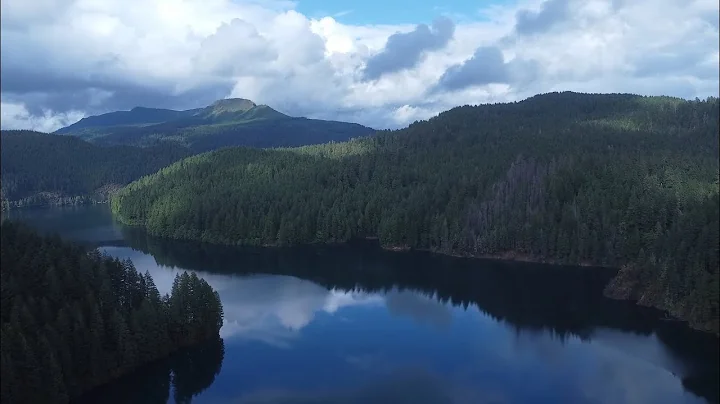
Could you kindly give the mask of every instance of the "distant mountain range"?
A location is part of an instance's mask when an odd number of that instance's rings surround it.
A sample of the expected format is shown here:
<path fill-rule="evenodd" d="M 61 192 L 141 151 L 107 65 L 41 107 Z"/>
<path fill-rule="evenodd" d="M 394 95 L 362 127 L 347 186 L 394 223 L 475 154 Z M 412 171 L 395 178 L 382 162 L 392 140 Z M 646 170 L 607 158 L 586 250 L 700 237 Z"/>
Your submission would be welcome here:
<path fill-rule="evenodd" d="M 219 100 L 206 107 L 181 111 L 153 108 L 137 107 L 127 111 L 118 111 L 85 118 L 69 126 L 57 130 L 55 134 L 76 136 L 99 145 L 120 145 L 149 146 L 164 142 L 171 142 L 188 147 L 195 153 L 231 146 L 268 147 L 289 147 L 340 141 L 372 134 L 374 129 L 353 123 L 292 117 L 277 111 L 266 105 L 258 105 L 248 99 L 234 98 Z"/>

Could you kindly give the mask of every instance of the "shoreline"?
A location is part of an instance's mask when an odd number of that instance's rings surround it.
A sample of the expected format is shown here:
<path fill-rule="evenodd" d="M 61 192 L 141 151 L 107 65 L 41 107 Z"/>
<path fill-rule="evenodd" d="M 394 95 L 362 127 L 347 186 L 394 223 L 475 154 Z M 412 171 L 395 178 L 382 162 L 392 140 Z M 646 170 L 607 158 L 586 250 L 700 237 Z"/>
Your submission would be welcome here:
<path fill-rule="evenodd" d="M 7 211 L 34 208 L 50 208 L 66 206 L 80 206 L 102 204 L 109 204 L 109 199 L 104 200 L 98 199 L 91 199 L 86 196 L 67 197 L 69 198 L 87 198 L 89 199 L 70 202 L 46 202 L 20 205 L 22 200 L 9 201 L 3 200 L 1 209 L 3 212 Z"/>
<path fill-rule="evenodd" d="M 625 278 L 627 271 L 632 269 L 626 265 L 619 267 L 611 267 L 584 262 L 580 263 L 565 263 L 510 251 L 501 253 L 478 255 L 453 252 L 450 253 L 427 249 L 415 249 L 405 246 L 384 246 L 380 244 L 381 249 L 393 252 L 405 252 L 418 251 L 458 258 L 502 261 L 506 262 L 529 263 L 568 266 L 587 268 L 602 268 L 616 271 L 615 275 L 610 279 L 603 289 L 603 296 L 608 299 L 631 302 L 639 306 L 656 309 L 664 314 L 666 321 L 682 322 L 686 326 L 695 331 L 712 334 L 720 339 L 720 331 L 715 331 L 710 328 L 695 324 L 678 315 L 678 310 L 661 303 L 646 299 L 646 294 L 642 293 L 639 297 L 633 296 L 634 288 L 639 285 L 629 283 Z"/>
<path fill-rule="evenodd" d="M 4 199 L 1 200 L 2 211 L 27 208 L 40 208 L 64 206 L 77 206 L 95 204 L 109 204 L 111 200 L 112 195 L 119 190 L 122 186 L 118 184 L 106 184 L 94 191 L 86 194 L 74 195 L 64 195 L 58 192 L 50 191 L 46 191 L 38 192 L 30 196 L 14 200 Z"/>
<path fill-rule="evenodd" d="M 562 262 L 558 260 L 546 259 L 527 254 L 510 251 L 499 253 L 478 255 L 455 252 L 447 252 L 429 249 L 418 249 L 400 245 L 384 245 L 380 243 L 378 237 L 360 237 L 355 240 L 376 241 L 380 249 L 391 252 L 410 252 L 414 251 L 442 255 L 455 258 L 489 260 L 520 263 L 532 263 L 550 265 L 572 266 L 583 268 L 602 268 L 616 270 L 615 274 L 610 280 L 603 290 L 603 296 L 608 299 L 628 301 L 640 306 L 653 308 L 663 313 L 668 320 L 684 323 L 689 328 L 695 331 L 712 334 L 720 338 L 720 332 L 689 321 L 677 315 L 678 311 L 660 302 L 648 301 L 642 297 L 637 298 L 628 293 L 620 293 L 619 290 L 629 290 L 638 286 L 623 283 L 624 267 L 609 267 L 601 265 L 596 265 L 589 262 L 573 263 Z M 169 240 L 187 241 L 218 245 L 233 246 L 252 246 L 266 248 L 284 248 L 303 245 L 327 245 L 327 246 L 348 244 L 349 241 L 339 242 L 318 242 L 293 245 L 261 244 L 257 245 L 220 242 L 210 242 L 185 238 L 163 237 L 148 233 L 144 225 L 130 224 L 113 214 L 114 218 L 122 224 L 143 229 L 148 235 Z"/>
<path fill-rule="evenodd" d="M 588 268 L 592 267 L 619 270 L 619 268 L 596 265 L 588 262 L 576 263 L 567 263 L 551 259 L 546 259 L 528 254 L 509 251 L 492 254 L 479 254 L 481 255 L 453 252 L 445 252 L 437 250 L 427 249 L 414 249 L 409 247 L 387 246 L 379 245 L 382 249 L 395 252 L 408 252 L 417 251 L 448 256 L 456 258 L 493 260 L 511 262 L 531 263 L 552 265 L 565 266 L 570 266 Z"/>

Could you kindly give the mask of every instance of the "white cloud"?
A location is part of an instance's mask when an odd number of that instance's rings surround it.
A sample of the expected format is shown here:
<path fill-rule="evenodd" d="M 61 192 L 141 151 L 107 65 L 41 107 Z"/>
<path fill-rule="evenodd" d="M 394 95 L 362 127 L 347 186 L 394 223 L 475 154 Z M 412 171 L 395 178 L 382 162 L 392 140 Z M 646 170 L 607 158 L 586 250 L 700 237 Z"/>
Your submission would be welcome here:
<path fill-rule="evenodd" d="M 79 111 L 70 111 L 62 113 L 55 113 L 49 110 L 45 110 L 41 115 L 34 115 L 30 114 L 26 107 L 21 104 L 1 102 L 0 107 L 0 120 L 3 129 L 27 129 L 45 132 L 51 132 L 61 127 L 68 125 L 77 121 L 84 117 L 84 113 Z"/>
<path fill-rule="evenodd" d="M 18 127 L 52 130 L 84 115 L 140 105 L 181 108 L 196 107 L 221 97 L 237 96 L 268 104 L 290 114 L 322 118 L 351 120 L 377 127 L 397 127 L 457 105 L 516 100 L 538 93 L 556 90 L 611 91 L 674 95 L 691 98 L 718 94 L 718 3 L 707 0 L 528 0 L 509 6 L 496 5 L 483 10 L 483 21 L 473 21 L 474 16 L 455 20 L 455 30 L 447 45 L 418 46 L 426 52 L 406 69 L 391 69 L 374 81 L 363 81 L 363 71 L 375 55 L 399 56 L 384 48 L 392 34 L 416 32 L 416 25 L 345 25 L 331 17 L 309 18 L 295 11 L 290 1 L 192 0 L 8 0 L 2 2 L 2 76 L 3 128 Z M 489 82 L 466 70 L 464 74 L 475 86 L 456 85 L 428 94 L 448 69 L 482 69 L 482 63 L 466 63 L 479 48 L 498 49 L 509 72 L 502 83 Z"/>
<path fill-rule="evenodd" d="M 268 40 L 259 34 L 253 25 L 239 19 L 233 19 L 229 24 L 223 23 L 214 33 L 203 40 L 198 53 L 193 60 L 196 70 L 208 74 L 214 74 L 232 76 L 240 76 L 253 73 L 260 66 L 273 61 L 278 57 L 277 52 L 271 48 Z M 228 43 L 233 43 L 229 50 Z M 244 63 L 237 63 L 241 59 Z"/>
<path fill-rule="evenodd" d="M 402 125 L 406 123 L 410 123 L 427 117 L 435 115 L 443 111 L 441 109 L 435 110 L 419 107 L 414 107 L 407 104 L 397 108 L 393 112 L 392 118 L 398 125 Z"/>

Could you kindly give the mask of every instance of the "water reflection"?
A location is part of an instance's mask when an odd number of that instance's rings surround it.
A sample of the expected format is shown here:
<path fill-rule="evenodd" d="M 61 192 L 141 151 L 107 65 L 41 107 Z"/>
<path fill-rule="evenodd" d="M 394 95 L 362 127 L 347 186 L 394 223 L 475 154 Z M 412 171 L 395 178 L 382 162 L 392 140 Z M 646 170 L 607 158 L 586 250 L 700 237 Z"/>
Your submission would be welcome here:
<path fill-rule="evenodd" d="M 495 403 L 508 403 L 512 402 L 508 397 L 496 388 L 487 387 L 483 389 L 475 386 L 470 387 L 460 382 L 448 382 L 442 375 L 422 369 L 407 368 L 398 370 L 369 382 L 364 386 L 343 391 L 326 391 L 318 392 L 288 391 L 272 389 L 261 390 L 235 398 L 231 403 L 244 404 L 367 404 L 393 404 L 402 403 L 425 404 L 472 404 Z"/>
<path fill-rule="evenodd" d="M 406 316 L 414 319 L 418 323 L 431 325 L 441 329 L 447 329 L 450 325 L 453 319 L 453 315 L 451 311 L 447 306 L 432 298 L 407 291 L 401 291 L 393 290 L 385 293 L 385 305 L 390 313 L 399 316 Z"/>
<path fill-rule="evenodd" d="M 0 213 L 3 219 L 23 221 L 31 224 L 40 231 L 46 233 L 59 233 L 65 238 L 97 245 L 122 245 L 124 238 L 121 228 L 114 223 L 108 205 L 104 204 L 77 206 L 61 206 L 49 208 L 35 208 L 13 209 Z"/>
<path fill-rule="evenodd" d="M 465 260 L 422 253 L 409 254 L 386 252 L 365 243 L 349 246 L 286 249 L 235 248 L 156 239 L 137 229 L 123 227 L 124 242 L 135 251 L 152 257 L 156 264 L 171 268 L 189 269 L 207 274 L 240 276 L 251 274 L 271 274 L 291 276 L 309 281 L 326 289 L 385 294 L 391 301 L 391 311 L 399 313 L 408 302 L 423 297 L 419 302 L 432 302 L 464 307 L 477 306 L 494 318 L 509 323 L 519 331 L 548 330 L 559 338 L 572 334 L 586 339 L 596 327 L 607 327 L 645 335 L 649 335 L 657 325 L 657 313 L 631 304 L 604 299 L 600 292 L 614 272 L 600 268 L 581 268 L 491 261 Z M 407 291 L 415 298 L 392 296 Z M 443 309 L 434 304 L 437 318 Z"/>
<path fill-rule="evenodd" d="M 193 269 L 219 291 L 224 304 L 226 321 L 221 332 L 225 342 L 226 360 L 212 387 L 196 397 L 196 402 L 281 403 L 373 403 L 396 402 L 444 403 L 521 402 L 666 403 L 703 402 L 685 389 L 714 402 L 718 401 L 718 339 L 689 330 L 680 323 L 659 321 L 657 311 L 602 298 L 601 290 L 613 272 L 597 268 L 579 268 L 457 259 L 419 253 L 388 253 L 366 244 L 336 247 L 281 249 L 229 248 L 155 239 L 136 229 L 114 226 L 107 211 L 97 210 L 83 219 L 81 210 L 57 219 L 47 213 L 35 224 L 61 231 L 68 216 L 74 220 L 65 236 L 88 242 L 117 257 L 130 258 L 141 271 L 150 270 L 160 291 L 169 292 L 176 271 Z"/>
<path fill-rule="evenodd" d="M 378 296 L 330 290 L 313 282 L 290 276 L 265 275 L 255 274 L 248 276 L 228 275 L 202 271 L 198 271 L 198 275 L 205 279 L 222 297 L 225 316 L 225 322 L 221 332 L 221 338 L 238 337 L 253 340 L 259 340 L 277 346 L 288 346 L 288 342 L 304 327 L 311 322 L 317 312 L 335 313 L 340 308 L 355 305 L 382 302 Z M 124 247 L 105 247 L 100 250 L 115 257 L 132 260 L 138 268 L 152 268 L 157 265 L 153 256 Z M 184 271 L 182 267 L 169 267 L 159 271 L 152 271 L 153 278 L 161 294 L 169 293 L 176 273 Z"/>
<path fill-rule="evenodd" d="M 228 322 L 229 329 L 251 328 L 249 318 L 271 310 L 281 327 L 272 327 L 272 321 L 253 329 L 270 342 L 288 341 L 297 330 L 308 324 L 316 311 L 335 312 L 327 308 L 367 304 L 384 304 L 389 314 L 413 318 L 416 322 L 442 329 L 450 326 L 454 317 L 449 307 L 478 310 L 491 318 L 508 324 L 515 331 L 515 346 L 529 347 L 547 364 L 567 355 L 567 346 L 584 340 L 601 350 L 598 370 L 589 379 L 607 378 L 615 386 L 622 386 L 621 380 L 639 384 L 634 387 L 602 388 L 603 402 L 646 402 L 627 394 L 632 390 L 641 397 L 655 396 L 662 393 L 664 387 L 652 386 L 659 383 L 666 388 L 679 376 L 685 388 L 714 402 L 718 401 L 717 338 L 689 331 L 682 324 L 658 320 L 658 312 L 629 303 L 604 299 L 600 292 L 614 271 L 597 268 L 580 268 L 486 261 L 461 260 L 426 254 L 388 253 L 366 244 L 328 248 L 264 249 L 241 249 L 156 239 L 137 229 L 124 228 L 122 232 L 126 243 L 137 251 L 154 257 L 157 264 L 169 267 L 208 271 L 206 278 L 220 275 L 216 286 L 236 292 L 222 299 L 247 317 L 238 316 Z M 638 359 L 618 368 L 619 356 Z M 262 276 L 234 278 L 240 274 L 279 274 L 275 277 Z M 654 372 L 659 367 L 667 373 L 659 376 Z M 598 398 L 600 391 L 588 392 L 590 396 Z M 640 389 L 642 380 L 647 380 L 646 388 Z M 236 296 L 249 296 L 236 303 Z M 657 377 L 669 379 L 660 383 Z"/>
<path fill-rule="evenodd" d="M 115 382 L 96 390 L 79 400 L 74 404 L 95 404 L 99 403 L 114 404 L 166 404 L 171 397 L 176 404 L 191 403 L 192 399 L 211 386 L 220 372 L 224 356 L 224 343 L 222 339 L 209 341 L 177 352 L 169 358 L 155 362 Z"/>

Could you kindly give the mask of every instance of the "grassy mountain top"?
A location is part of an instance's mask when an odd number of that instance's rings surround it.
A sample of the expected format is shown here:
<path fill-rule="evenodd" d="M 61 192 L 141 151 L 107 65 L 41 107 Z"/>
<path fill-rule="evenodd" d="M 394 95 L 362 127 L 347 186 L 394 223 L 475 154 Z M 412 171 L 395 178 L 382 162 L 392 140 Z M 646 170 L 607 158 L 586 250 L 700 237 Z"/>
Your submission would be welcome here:
<path fill-rule="evenodd" d="M 230 99 L 225 99 L 216 101 L 208 107 L 218 114 L 228 112 L 245 112 L 258 106 L 252 101 L 247 99 L 237 98 L 232 98 Z"/>
<path fill-rule="evenodd" d="M 290 117 L 277 111 L 266 105 L 257 105 L 253 102 L 245 99 L 236 98 L 234 99 L 226 99 L 217 101 L 209 106 L 198 111 L 193 117 L 201 120 L 204 124 L 240 122 L 244 122 L 262 119 L 282 119 Z"/>
<path fill-rule="evenodd" d="M 225 244 L 284 245 L 346 241 L 358 237 L 378 238 L 385 247 L 395 249 L 423 249 L 450 254 L 511 258 L 561 263 L 621 267 L 623 272 L 608 287 L 608 296 L 633 299 L 668 311 L 702 329 L 718 331 L 718 195 L 718 143 L 720 104 L 717 98 L 694 101 L 620 94 L 583 94 L 566 92 L 540 95 L 520 102 L 458 107 L 399 131 L 382 131 L 376 136 L 338 143 L 276 150 L 227 149 L 188 158 L 125 187 L 112 200 L 114 214 L 125 222 L 145 226 L 152 235 Z"/>

